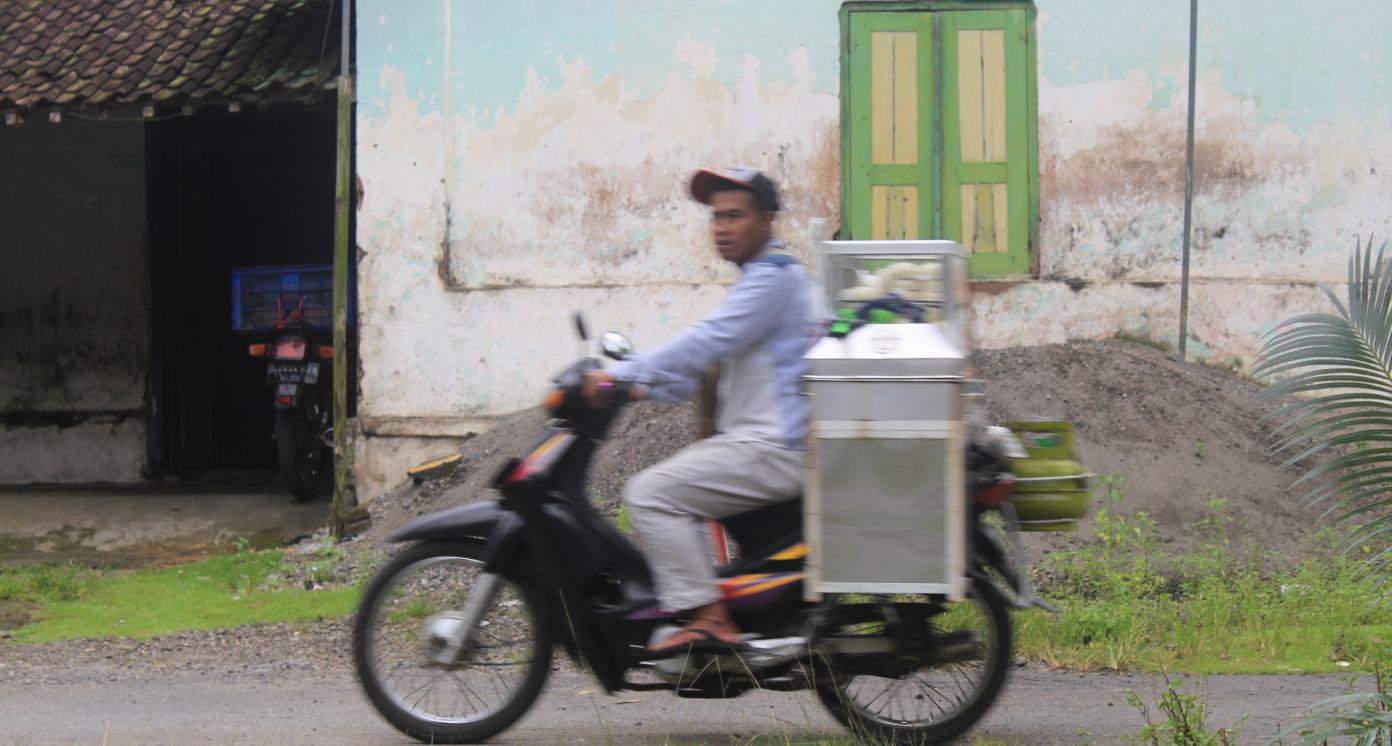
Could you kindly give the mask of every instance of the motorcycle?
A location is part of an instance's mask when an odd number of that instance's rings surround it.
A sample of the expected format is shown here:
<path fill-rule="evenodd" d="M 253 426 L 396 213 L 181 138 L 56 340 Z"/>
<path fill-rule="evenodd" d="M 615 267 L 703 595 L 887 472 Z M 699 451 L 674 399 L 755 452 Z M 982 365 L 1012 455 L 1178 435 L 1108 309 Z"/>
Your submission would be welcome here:
<path fill-rule="evenodd" d="M 396 729 L 425 743 L 478 742 L 500 733 L 521 718 L 538 696 L 552 668 L 553 647 L 560 646 L 581 669 L 589 671 L 605 691 L 673 691 L 678 698 L 732 698 L 755 688 L 782 692 L 811 689 L 834 717 L 858 736 L 898 743 L 941 743 L 955 738 L 975 724 L 996 701 L 1012 664 L 1010 607 L 1035 603 L 1026 575 L 1013 569 L 1014 550 L 988 515 L 1009 507 L 1004 500 L 1015 484 L 1002 456 L 986 446 L 971 447 L 970 577 L 964 601 L 929 595 L 870 596 L 843 594 L 805 601 L 801 499 L 762 508 L 721 521 L 741 554 L 718 570 L 720 588 L 745 636 L 739 646 L 692 647 L 673 657 L 653 656 L 646 648 L 681 621 L 659 607 L 649 566 L 641 552 L 595 509 L 584 488 L 591 460 L 628 399 L 626 388 L 617 386 L 606 408 L 588 408 L 580 392 L 585 374 L 602 366 L 599 359 L 586 356 L 559 374 L 545 404 L 554 418 L 529 454 L 508 462 L 492 481 L 501 499 L 474 503 L 418 518 L 392 535 L 389 541 L 412 544 L 381 569 L 365 591 L 353 627 L 353 651 L 357 676 L 374 706 Z M 605 356 L 621 360 L 632 352 L 624 336 L 610 331 L 601 340 Z M 581 317 L 576 318 L 582 342 L 588 338 Z"/>
<path fill-rule="evenodd" d="M 303 297 L 296 308 L 286 315 L 278 301 L 276 310 L 278 319 L 270 342 L 249 345 L 249 354 L 253 357 L 267 357 L 266 383 L 273 387 L 275 416 L 273 437 L 276 442 L 278 469 L 287 490 L 299 501 L 311 500 L 317 493 L 332 446 L 332 409 L 327 399 L 329 386 L 319 386 L 321 378 L 326 382 L 333 380 L 329 368 L 334 352 L 332 347 L 321 343 L 320 332 L 306 324 Z"/>

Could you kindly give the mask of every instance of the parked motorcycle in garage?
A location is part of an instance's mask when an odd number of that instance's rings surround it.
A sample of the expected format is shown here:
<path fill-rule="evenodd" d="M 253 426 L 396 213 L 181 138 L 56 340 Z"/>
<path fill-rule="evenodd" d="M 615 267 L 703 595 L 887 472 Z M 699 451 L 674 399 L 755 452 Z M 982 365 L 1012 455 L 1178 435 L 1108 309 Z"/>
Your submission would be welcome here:
<path fill-rule="evenodd" d="M 275 421 L 273 435 L 276 445 L 278 470 L 285 489 L 301 502 L 316 496 L 327 469 L 332 448 L 332 337 L 327 325 L 330 291 L 312 276 L 324 271 L 310 268 L 258 268 L 234 273 L 234 323 L 252 326 L 259 317 L 265 341 L 248 344 L 249 355 L 267 359 L 265 382 L 271 387 Z M 269 284 L 267 278 L 274 278 L 274 288 L 257 292 L 252 283 Z"/>

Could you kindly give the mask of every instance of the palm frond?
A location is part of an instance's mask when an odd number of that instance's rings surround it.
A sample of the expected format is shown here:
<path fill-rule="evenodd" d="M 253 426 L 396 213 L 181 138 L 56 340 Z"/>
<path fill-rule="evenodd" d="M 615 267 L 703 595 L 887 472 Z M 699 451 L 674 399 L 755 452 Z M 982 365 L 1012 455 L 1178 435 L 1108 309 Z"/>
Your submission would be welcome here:
<path fill-rule="evenodd" d="M 1353 526 L 1344 539 L 1344 550 L 1365 547 L 1367 567 L 1386 599 L 1392 592 L 1392 449 L 1392 406 L 1392 273 L 1385 241 L 1375 252 L 1372 240 L 1357 243 L 1349 259 L 1347 298 L 1342 300 L 1328 285 L 1319 285 L 1336 313 L 1306 313 L 1285 320 L 1264 337 L 1254 375 L 1271 382 L 1262 397 L 1284 402 L 1270 417 L 1273 421 L 1273 450 L 1286 456 L 1285 466 L 1295 466 L 1318 455 L 1327 459 L 1307 468 L 1296 484 L 1311 486 L 1307 504 L 1326 504 L 1324 515 L 1335 523 Z"/>
<path fill-rule="evenodd" d="M 1340 696 L 1315 705 L 1308 717 L 1297 724 L 1294 729 L 1297 744 L 1304 745 L 1326 744 L 1335 741 L 1361 746 L 1380 746 L 1392 740 L 1392 696 L 1380 691 L 1375 693 L 1362 693 Z"/>

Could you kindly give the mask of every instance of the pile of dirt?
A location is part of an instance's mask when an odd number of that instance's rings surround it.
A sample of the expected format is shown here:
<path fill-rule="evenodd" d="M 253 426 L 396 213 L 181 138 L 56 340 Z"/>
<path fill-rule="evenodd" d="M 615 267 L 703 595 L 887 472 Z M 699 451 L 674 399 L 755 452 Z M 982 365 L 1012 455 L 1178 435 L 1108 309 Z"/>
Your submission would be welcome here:
<path fill-rule="evenodd" d="M 527 454 L 542 437 L 547 416 L 539 407 L 502 418 L 490 429 L 466 442 L 461 452 L 462 462 L 450 476 L 416 485 L 407 482 L 369 505 L 373 525 L 365 537 L 369 542 L 383 538 L 417 516 L 482 499 L 490 499 L 490 481 L 509 459 Z M 696 431 L 694 406 L 673 406 L 641 402 L 629 406 L 612 428 L 610 441 L 601 448 L 593 465 L 589 485 L 591 496 L 607 509 L 614 509 L 628 479 L 646 467 L 665 459 L 694 440 Z"/>
<path fill-rule="evenodd" d="M 1196 523 L 1210 516 L 1210 501 L 1223 499 L 1237 545 L 1290 548 L 1293 554 L 1314 531 L 1314 520 L 1289 488 L 1294 478 L 1267 449 L 1268 426 L 1259 421 L 1271 408 L 1258 400 L 1260 386 L 1222 371 L 1175 361 L 1159 350 L 1128 342 L 1104 341 L 986 351 L 979 355 L 990 422 L 1041 417 L 1075 422 L 1079 458 L 1092 472 L 1119 477 L 1125 511 L 1145 510 L 1156 522 L 1161 542 L 1183 552 L 1190 547 Z M 545 418 L 540 410 L 528 410 L 500 420 L 493 428 L 465 444 L 463 466 L 450 477 L 416 486 L 405 484 L 372 503 L 373 527 L 365 538 L 370 545 L 418 515 L 489 497 L 488 482 L 508 458 L 526 453 L 539 437 Z M 692 442 L 695 431 L 693 408 L 638 404 L 628 410 L 601 451 L 592 473 L 591 494 L 612 509 L 627 478 Z M 1085 541 L 1092 533 L 1085 528 L 1067 535 L 1031 534 L 1029 547 L 1042 550 Z"/>
<path fill-rule="evenodd" d="M 1176 361 L 1160 350 L 1122 340 L 994 350 L 983 353 L 978 360 L 984 380 L 989 421 L 1000 422 L 1040 417 L 1074 422 L 1078 458 L 1090 471 L 1119 478 L 1123 512 L 1146 511 L 1156 523 L 1160 542 L 1176 552 L 1188 551 L 1202 534 L 1197 524 L 1214 515 L 1212 501 L 1222 501 L 1221 515 L 1230 521 L 1226 529 L 1236 549 L 1261 548 L 1282 552 L 1293 561 L 1305 555 L 1317 530 L 1315 515 L 1302 507 L 1303 492 L 1291 488 L 1298 475 L 1280 467 L 1283 459 L 1269 449 L 1272 404 L 1258 399 L 1262 386 L 1224 371 Z M 1085 541 L 1092 533 L 1086 529 L 1068 534 L 1033 534 L 1031 547 L 1048 548 Z"/>

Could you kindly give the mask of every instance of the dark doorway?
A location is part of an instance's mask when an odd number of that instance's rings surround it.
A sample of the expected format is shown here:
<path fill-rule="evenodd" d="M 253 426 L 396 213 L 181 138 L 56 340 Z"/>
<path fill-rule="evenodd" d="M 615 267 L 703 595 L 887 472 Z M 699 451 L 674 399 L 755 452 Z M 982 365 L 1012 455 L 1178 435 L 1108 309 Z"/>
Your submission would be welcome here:
<path fill-rule="evenodd" d="M 231 269 L 246 266 L 331 264 L 333 243 L 335 130 L 334 108 L 330 104 L 277 111 L 180 117 L 147 125 L 149 231 L 152 282 L 151 463 L 155 473 L 194 475 L 210 469 L 271 468 L 275 463 L 271 393 L 265 382 L 266 361 L 248 356 L 248 344 L 261 340 L 232 330 Z"/>

